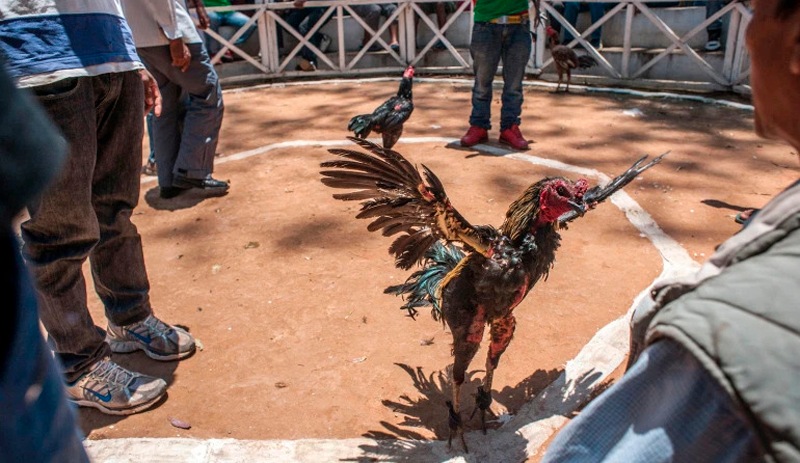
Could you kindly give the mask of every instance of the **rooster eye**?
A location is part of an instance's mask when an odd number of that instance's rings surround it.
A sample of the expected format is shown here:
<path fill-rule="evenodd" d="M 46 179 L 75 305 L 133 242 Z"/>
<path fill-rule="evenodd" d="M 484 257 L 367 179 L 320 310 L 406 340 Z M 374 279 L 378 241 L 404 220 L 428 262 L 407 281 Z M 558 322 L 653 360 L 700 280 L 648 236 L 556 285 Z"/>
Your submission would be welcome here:
<path fill-rule="evenodd" d="M 569 194 L 564 186 L 559 186 L 556 190 L 559 195 L 563 197 L 565 197 Z"/>

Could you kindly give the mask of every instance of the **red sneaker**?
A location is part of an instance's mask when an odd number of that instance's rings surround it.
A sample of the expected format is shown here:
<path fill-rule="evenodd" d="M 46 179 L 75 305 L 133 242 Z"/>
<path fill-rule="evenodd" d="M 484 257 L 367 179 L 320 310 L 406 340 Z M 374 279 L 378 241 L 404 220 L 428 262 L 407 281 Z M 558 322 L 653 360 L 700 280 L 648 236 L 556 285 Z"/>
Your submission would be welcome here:
<path fill-rule="evenodd" d="M 528 142 L 521 133 L 518 125 L 514 124 L 507 129 L 501 131 L 499 138 L 499 142 L 510 146 L 518 150 L 528 150 L 529 146 Z"/>
<path fill-rule="evenodd" d="M 466 147 L 470 147 L 488 140 L 488 133 L 486 129 L 476 126 L 470 126 L 467 132 L 460 140 L 461 146 Z"/>

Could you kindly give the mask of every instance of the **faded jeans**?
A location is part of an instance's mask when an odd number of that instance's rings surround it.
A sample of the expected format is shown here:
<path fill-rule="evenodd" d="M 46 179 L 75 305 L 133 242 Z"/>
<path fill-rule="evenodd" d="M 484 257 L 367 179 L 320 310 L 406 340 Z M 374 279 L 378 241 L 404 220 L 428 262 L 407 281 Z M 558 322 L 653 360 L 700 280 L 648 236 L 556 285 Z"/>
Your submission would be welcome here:
<path fill-rule="evenodd" d="M 116 325 L 126 325 L 142 320 L 152 313 L 149 298 L 149 283 L 146 272 L 140 234 L 129 218 L 139 199 L 143 128 L 143 86 L 139 72 L 132 71 L 60 80 L 52 84 L 32 88 L 69 145 L 69 153 L 61 173 L 39 199 L 28 206 L 31 218 L 21 225 L 25 255 L 39 288 L 41 321 L 49 335 L 52 346 L 63 364 L 68 382 L 76 380 L 92 364 L 110 354 L 104 330 L 95 325 L 87 306 L 87 289 L 82 267 L 88 257 L 95 289 L 104 306 L 106 317 Z"/>
<path fill-rule="evenodd" d="M 147 68 L 155 77 L 162 95 L 162 111 L 160 116 L 155 118 L 153 125 L 153 135 L 159 187 L 171 187 L 176 174 L 195 179 L 202 179 L 213 172 L 213 166 L 224 110 L 221 87 L 216 72 L 202 43 L 187 44 L 192 57 L 189 69 L 184 72 L 173 66 L 168 46 L 138 48 L 137 52 Z"/>
<path fill-rule="evenodd" d="M 706 20 L 722 9 L 724 2 L 723 0 L 709 0 L 707 1 L 694 1 L 694 6 L 706 6 Z M 720 39 L 723 26 L 721 19 L 717 19 L 708 25 L 706 29 L 708 34 L 708 40 L 718 40 Z"/>
<path fill-rule="evenodd" d="M 229 26 L 234 27 L 237 31 L 245 25 L 251 18 L 238 11 L 227 12 L 207 11 L 210 23 L 209 28 L 219 33 L 219 28 L 223 26 Z M 209 55 L 214 56 L 221 48 L 221 44 L 206 33 L 205 37 L 206 45 Z M 247 41 L 250 36 L 256 28 L 255 23 L 249 27 L 235 43 L 237 46 L 242 44 Z"/>
<path fill-rule="evenodd" d="M 491 129 L 492 84 L 501 58 L 503 63 L 503 84 L 500 126 L 501 131 L 513 125 L 519 125 L 523 99 L 522 84 L 527 63 L 531 54 L 532 42 L 528 23 L 503 25 L 484 22 L 475 22 L 473 29 L 470 50 L 473 61 L 475 80 L 472 91 L 472 110 L 469 120 L 470 125 Z"/>

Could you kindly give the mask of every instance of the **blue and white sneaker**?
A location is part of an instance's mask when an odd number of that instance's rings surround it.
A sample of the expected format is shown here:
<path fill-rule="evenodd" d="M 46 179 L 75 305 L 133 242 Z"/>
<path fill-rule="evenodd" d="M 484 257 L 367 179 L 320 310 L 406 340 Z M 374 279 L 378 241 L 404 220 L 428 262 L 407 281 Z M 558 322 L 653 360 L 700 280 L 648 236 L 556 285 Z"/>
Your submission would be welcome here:
<path fill-rule="evenodd" d="M 191 334 L 181 328 L 170 326 L 150 314 L 148 317 L 139 322 L 123 326 L 117 326 L 109 322 L 107 330 L 107 341 L 114 353 L 128 353 L 143 350 L 147 356 L 156 360 L 165 361 L 182 359 L 192 354 L 195 350 L 195 341 Z"/>
<path fill-rule="evenodd" d="M 80 406 L 97 408 L 103 413 L 115 415 L 127 415 L 139 412 L 151 407 L 165 394 L 167 385 L 163 379 L 152 377 L 129 371 L 107 358 L 105 358 L 93 364 L 90 370 L 73 383 L 66 385 L 67 394 L 70 401 Z"/>

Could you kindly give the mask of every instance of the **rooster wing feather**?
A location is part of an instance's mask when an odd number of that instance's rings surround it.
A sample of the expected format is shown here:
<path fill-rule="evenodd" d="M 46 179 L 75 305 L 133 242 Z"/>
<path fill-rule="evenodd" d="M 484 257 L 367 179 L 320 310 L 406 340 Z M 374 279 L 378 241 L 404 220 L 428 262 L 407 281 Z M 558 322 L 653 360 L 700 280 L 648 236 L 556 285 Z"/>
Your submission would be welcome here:
<path fill-rule="evenodd" d="M 329 152 L 344 159 L 322 162 L 322 183 L 333 188 L 352 189 L 352 193 L 334 194 L 334 199 L 363 201 L 357 218 L 373 219 L 367 229 L 371 231 L 381 231 L 384 236 L 400 235 L 391 245 L 389 251 L 396 257 L 395 266 L 404 269 L 409 269 L 424 257 L 426 251 L 438 240 L 462 243 L 467 250 L 473 250 L 485 255 L 498 232 L 490 226 L 473 227 L 452 205 L 439 178 L 426 166 L 422 165 L 422 173 L 398 152 L 381 147 L 369 141 L 353 137 L 347 137 L 368 152 L 345 149 L 330 149 Z"/>

